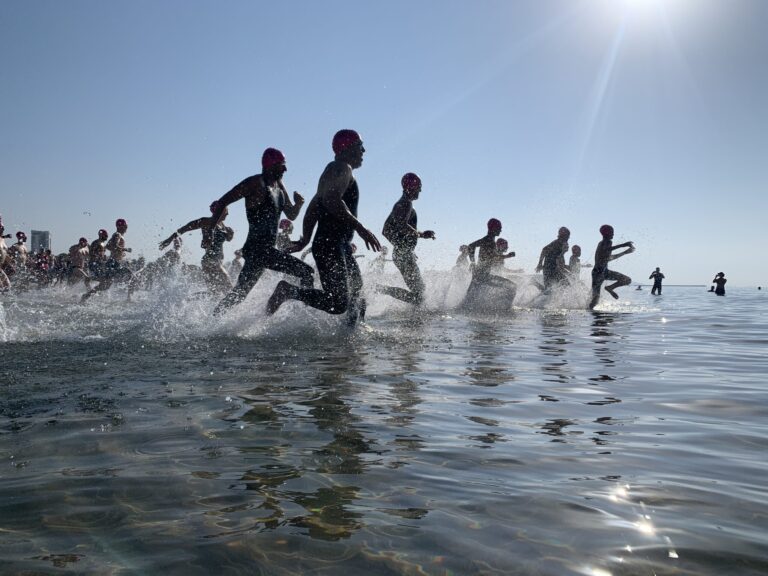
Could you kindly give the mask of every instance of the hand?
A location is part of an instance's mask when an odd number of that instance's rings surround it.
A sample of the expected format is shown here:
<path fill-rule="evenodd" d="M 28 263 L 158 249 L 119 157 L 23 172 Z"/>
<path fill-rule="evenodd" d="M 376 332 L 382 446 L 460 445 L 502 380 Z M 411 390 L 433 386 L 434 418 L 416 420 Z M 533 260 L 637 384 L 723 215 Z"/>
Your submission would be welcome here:
<path fill-rule="evenodd" d="M 359 235 L 365 244 L 367 249 L 377 252 L 381 250 L 381 246 L 375 235 L 369 230 L 361 226 L 361 229 L 357 231 Z"/>
<path fill-rule="evenodd" d="M 305 201 L 304 197 L 298 192 L 294 191 L 293 195 L 294 203 L 295 204 L 299 206 L 303 205 Z"/>
<path fill-rule="evenodd" d="M 130 248 L 125 248 L 124 251 L 129 253 L 132 252 L 132 248 L 128 247 Z"/>
<path fill-rule="evenodd" d="M 178 233 L 174 232 L 174 234 L 173 234 L 164 240 L 159 243 L 159 248 L 162 250 L 166 248 L 174 239 L 178 237 Z"/>
<path fill-rule="evenodd" d="M 508 253 L 507 257 L 515 257 L 516 255 L 517 254 L 513 251 Z"/>
<path fill-rule="evenodd" d="M 289 253 L 293 253 L 298 252 L 305 248 L 308 243 L 303 237 L 298 240 L 291 242 L 288 246 L 286 251 Z"/>
<path fill-rule="evenodd" d="M 426 230 L 428 231 L 425 231 L 420 234 L 421 238 L 430 239 L 435 239 L 435 232 L 430 230 Z"/>

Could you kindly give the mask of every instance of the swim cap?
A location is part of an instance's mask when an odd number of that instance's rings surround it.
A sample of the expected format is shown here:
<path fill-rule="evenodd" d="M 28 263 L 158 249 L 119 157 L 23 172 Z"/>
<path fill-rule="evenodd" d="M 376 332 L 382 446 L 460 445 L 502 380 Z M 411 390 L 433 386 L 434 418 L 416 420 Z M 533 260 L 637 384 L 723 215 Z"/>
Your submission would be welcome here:
<path fill-rule="evenodd" d="M 409 172 L 404 175 L 401 180 L 401 183 L 404 190 L 412 192 L 420 190 L 422 185 L 421 179 L 415 173 Z"/>
<path fill-rule="evenodd" d="M 459 249 L 460 249 L 461 252 L 468 250 L 468 245 L 461 245 Z"/>
<path fill-rule="evenodd" d="M 348 147 L 358 142 L 362 141 L 360 136 L 356 131 L 349 129 L 341 129 L 333 136 L 332 146 L 334 153 L 338 154 Z"/>
<path fill-rule="evenodd" d="M 504 251 L 508 248 L 508 241 L 502 238 L 497 238 L 496 243 L 497 248 Z"/>
<path fill-rule="evenodd" d="M 100 229 L 98 232 L 99 239 L 100 238 L 105 238 L 105 240 L 108 236 L 109 235 L 107 230 L 105 229 Z"/>
<path fill-rule="evenodd" d="M 292 228 L 292 222 L 288 219 L 281 219 L 279 223 L 279 228 L 282 230 L 286 230 L 290 228 Z"/>
<path fill-rule="evenodd" d="M 215 213 L 219 205 L 219 201 L 217 200 L 211 203 L 209 207 L 210 211 L 212 214 Z"/>
<path fill-rule="evenodd" d="M 566 227 L 562 226 L 564 227 L 560 227 L 558 231 L 558 237 L 563 236 L 570 236 L 570 230 Z"/>
<path fill-rule="evenodd" d="M 88 241 L 85 237 L 81 237 L 79 240 L 79 244 L 87 244 L 88 242 Z"/>
<path fill-rule="evenodd" d="M 116 220 L 115 225 L 117 227 L 123 227 L 127 226 L 127 223 L 125 219 L 124 219 L 121 218 Z"/>
<path fill-rule="evenodd" d="M 606 236 L 611 235 L 615 232 L 612 226 L 606 224 L 601 226 L 599 230 L 601 235 L 605 237 Z"/>
<path fill-rule="evenodd" d="M 24 232 L 20 231 L 19 230 L 16 234 L 16 238 L 21 241 L 25 241 L 26 240 L 26 236 Z"/>
<path fill-rule="evenodd" d="M 503 227 L 501 221 L 495 218 L 490 218 L 487 224 L 488 230 L 499 230 Z"/>
<path fill-rule="evenodd" d="M 574 245 L 572 248 L 572 252 L 577 256 L 581 254 L 581 247 L 578 245 Z"/>
<path fill-rule="evenodd" d="M 266 170 L 271 167 L 278 164 L 284 164 L 286 161 L 284 154 L 280 151 L 274 148 L 268 148 L 263 152 L 262 159 L 262 169 Z"/>

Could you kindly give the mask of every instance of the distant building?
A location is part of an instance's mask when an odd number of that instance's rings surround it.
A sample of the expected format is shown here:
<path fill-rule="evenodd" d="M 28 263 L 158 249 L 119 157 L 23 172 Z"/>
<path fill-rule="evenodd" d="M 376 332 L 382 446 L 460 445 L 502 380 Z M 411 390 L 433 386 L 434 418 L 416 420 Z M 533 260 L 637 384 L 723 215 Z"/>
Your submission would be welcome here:
<path fill-rule="evenodd" d="M 45 231 L 31 230 L 31 241 L 29 246 L 29 250 L 34 252 L 38 252 L 41 248 L 45 250 L 51 250 L 51 240 L 49 231 Z"/>

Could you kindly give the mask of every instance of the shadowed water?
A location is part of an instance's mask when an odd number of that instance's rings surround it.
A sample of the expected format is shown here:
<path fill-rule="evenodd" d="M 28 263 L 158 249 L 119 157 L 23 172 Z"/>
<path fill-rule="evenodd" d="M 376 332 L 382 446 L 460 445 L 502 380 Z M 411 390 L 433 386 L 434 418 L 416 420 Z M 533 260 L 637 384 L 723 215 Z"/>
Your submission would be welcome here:
<path fill-rule="evenodd" d="M 594 312 L 523 298 L 526 306 L 496 316 L 456 312 L 464 285 L 442 276 L 424 314 L 371 294 L 369 330 L 347 331 L 340 321 L 290 303 L 268 320 L 262 312 L 271 279 L 237 310 L 221 319 L 211 318 L 212 300 L 181 300 L 173 289 L 126 304 L 119 290 L 80 308 L 75 291 L 27 293 L 0 300 L 0 553 L 2 573 L 153 574 L 372 574 L 679 575 L 768 573 L 766 478 L 768 337 L 764 294 L 737 288 L 721 299 L 700 288 L 670 288 L 659 298 L 629 289 Z"/>

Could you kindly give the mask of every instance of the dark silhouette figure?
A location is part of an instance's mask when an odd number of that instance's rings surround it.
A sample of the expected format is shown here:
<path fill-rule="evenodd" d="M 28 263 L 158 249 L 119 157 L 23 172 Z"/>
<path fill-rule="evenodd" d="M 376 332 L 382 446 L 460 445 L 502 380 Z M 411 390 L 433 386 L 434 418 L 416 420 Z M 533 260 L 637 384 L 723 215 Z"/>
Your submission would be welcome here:
<path fill-rule="evenodd" d="M 654 272 L 652 272 L 648 279 L 653 279 L 653 286 L 651 292 L 652 295 L 661 295 L 662 291 L 662 280 L 666 277 L 661 272 L 659 267 L 657 267 Z"/>
<path fill-rule="evenodd" d="M 725 285 L 727 281 L 723 272 L 719 272 L 712 281 L 715 285 L 715 289 L 714 291 L 716 295 L 721 296 L 725 296 Z"/>

